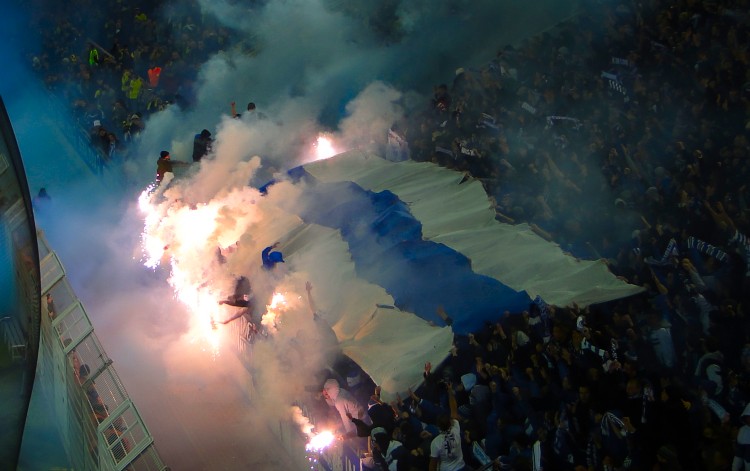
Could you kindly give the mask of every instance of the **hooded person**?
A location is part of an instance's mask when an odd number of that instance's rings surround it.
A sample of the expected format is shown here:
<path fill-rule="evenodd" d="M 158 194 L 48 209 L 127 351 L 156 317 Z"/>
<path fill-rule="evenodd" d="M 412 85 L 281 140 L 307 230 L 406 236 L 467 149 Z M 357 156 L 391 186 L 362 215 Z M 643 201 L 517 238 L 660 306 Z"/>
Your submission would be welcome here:
<path fill-rule="evenodd" d="M 207 129 L 203 129 L 200 133 L 195 135 L 194 139 L 193 152 L 192 156 L 193 162 L 200 162 L 202 158 L 210 152 L 212 147 L 213 139 L 211 138 L 211 134 Z"/>
<path fill-rule="evenodd" d="M 359 404 L 349 392 L 341 388 L 338 381 L 335 379 L 331 378 L 325 381 L 322 391 L 323 396 L 328 404 L 336 409 L 340 416 L 344 429 L 346 435 L 350 437 L 357 436 L 357 426 L 349 419 L 348 414 L 357 419 L 366 420 L 366 416 L 364 408 Z"/>
<path fill-rule="evenodd" d="M 262 258 L 263 268 L 267 270 L 273 269 L 277 263 L 284 263 L 283 254 L 278 251 L 272 251 L 280 244 L 277 242 L 271 246 L 266 247 L 262 252 Z"/>

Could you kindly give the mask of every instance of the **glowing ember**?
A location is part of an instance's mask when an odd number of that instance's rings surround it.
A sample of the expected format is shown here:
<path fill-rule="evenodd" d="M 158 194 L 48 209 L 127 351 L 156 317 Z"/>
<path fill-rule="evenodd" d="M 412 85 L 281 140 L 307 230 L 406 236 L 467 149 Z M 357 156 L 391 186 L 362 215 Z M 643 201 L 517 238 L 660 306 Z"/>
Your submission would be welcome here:
<path fill-rule="evenodd" d="M 335 436 L 332 432 L 328 431 L 324 431 L 317 434 L 312 435 L 306 447 L 306 451 L 314 451 L 319 452 L 331 445 L 335 440 Z"/>
<path fill-rule="evenodd" d="M 282 293 L 274 293 L 271 303 L 268 307 L 270 309 L 276 309 L 287 304 L 285 297 Z"/>
<path fill-rule="evenodd" d="M 314 160 L 322 160 L 330 158 L 338 153 L 334 147 L 331 138 L 322 134 L 318 136 L 318 137 L 314 145 L 315 149 L 315 156 Z"/>

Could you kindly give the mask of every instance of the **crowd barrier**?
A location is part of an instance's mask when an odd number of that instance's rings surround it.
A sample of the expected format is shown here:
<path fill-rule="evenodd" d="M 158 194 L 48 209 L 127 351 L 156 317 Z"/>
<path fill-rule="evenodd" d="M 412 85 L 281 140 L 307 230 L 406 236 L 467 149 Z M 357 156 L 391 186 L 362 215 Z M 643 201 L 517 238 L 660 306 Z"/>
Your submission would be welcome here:
<path fill-rule="evenodd" d="M 52 398 L 54 418 L 51 422 L 57 425 L 62 442 L 73 469 L 96 470 L 164 471 L 168 469 L 160 458 L 151 435 L 113 367 L 112 362 L 101 345 L 85 310 L 66 278 L 65 270 L 56 253 L 50 249 L 43 233 L 38 232 L 41 272 L 42 314 L 38 377 L 47 397 Z"/>

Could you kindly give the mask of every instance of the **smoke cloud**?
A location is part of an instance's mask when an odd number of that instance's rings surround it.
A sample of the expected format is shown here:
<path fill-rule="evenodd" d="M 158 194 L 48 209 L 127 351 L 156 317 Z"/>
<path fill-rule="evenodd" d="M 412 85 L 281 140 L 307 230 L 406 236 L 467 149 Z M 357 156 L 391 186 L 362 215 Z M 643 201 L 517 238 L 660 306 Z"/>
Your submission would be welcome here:
<path fill-rule="evenodd" d="M 97 332 L 156 439 L 158 449 L 172 469 L 293 469 L 289 458 L 275 444 L 275 437 L 262 425 L 291 418 L 290 405 L 319 379 L 315 375 L 329 364 L 336 347 L 313 320 L 305 298 L 305 281 L 313 279 L 323 309 L 335 287 L 325 285 L 326 254 L 309 251 L 298 257 L 316 261 L 317 273 L 296 272 L 293 259 L 271 274 L 261 268 L 260 252 L 294 224 L 293 216 L 281 216 L 277 208 L 300 208 L 301 188 L 283 180 L 262 197 L 253 186 L 283 175 L 283 171 L 316 158 L 313 145 L 321 132 L 331 136 L 336 151 L 383 148 L 387 130 L 416 103 L 426 103 L 431 85 L 451 80 L 455 69 L 485 63 L 503 46 L 547 29 L 576 10 L 576 2 L 542 1 L 532 9 L 522 2 L 485 0 L 357 2 L 323 1 L 201 1 L 199 14 L 212 16 L 232 32 L 233 42 L 200 66 L 192 105 L 182 110 L 177 104 L 148 118 L 143 134 L 130 145 L 130 155 L 120 174 L 86 178 L 79 165 L 50 173 L 52 155 L 35 143 L 28 112 L 15 110 L 32 189 L 49 186 L 55 206 L 38 215 L 54 249 L 60 253 L 74 287 L 88 310 Z M 251 357 L 243 363 L 234 354 L 240 319 L 221 325 L 240 309 L 218 303 L 231 294 L 238 276 L 249 278 L 261 314 L 277 292 L 284 295 L 285 302 L 271 310 L 277 319 L 266 318 L 268 338 L 255 343 Z M 152 180 L 159 151 L 169 149 L 175 160 L 190 161 L 193 134 L 210 128 L 216 141 L 211 154 L 154 193 L 142 212 L 137 203 L 139 192 Z M 177 1 L 160 10 L 161 22 L 196 13 L 190 4 Z M 77 150 L 65 136 L 54 136 L 58 148 L 74 162 Z M 236 102 L 241 118 L 229 117 L 230 102 Z M 143 227 L 150 238 L 148 254 L 143 253 Z M 160 264 L 152 269 L 144 267 L 150 256 Z M 255 113 L 244 110 L 250 100 L 258 104 Z M 44 110 L 37 99 L 35 109 Z"/>

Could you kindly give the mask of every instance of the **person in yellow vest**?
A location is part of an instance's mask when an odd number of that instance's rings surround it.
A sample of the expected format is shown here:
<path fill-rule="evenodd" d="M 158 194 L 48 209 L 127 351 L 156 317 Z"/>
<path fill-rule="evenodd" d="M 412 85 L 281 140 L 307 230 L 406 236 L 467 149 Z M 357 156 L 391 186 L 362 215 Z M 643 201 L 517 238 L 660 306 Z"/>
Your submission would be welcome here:
<path fill-rule="evenodd" d="M 146 14 L 143 12 L 137 7 L 135 9 L 135 17 L 134 15 L 135 20 L 141 23 L 145 23 L 148 19 Z"/>
<path fill-rule="evenodd" d="M 98 51 L 96 47 L 92 45 L 89 51 L 89 65 L 93 67 L 99 64 L 99 58 Z"/>
<path fill-rule="evenodd" d="M 137 101 L 140 97 L 143 84 L 143 80 L 138 76 L 133 76 L 130 80 L 129 85 L 128 98 L 133 101 Z"/>

